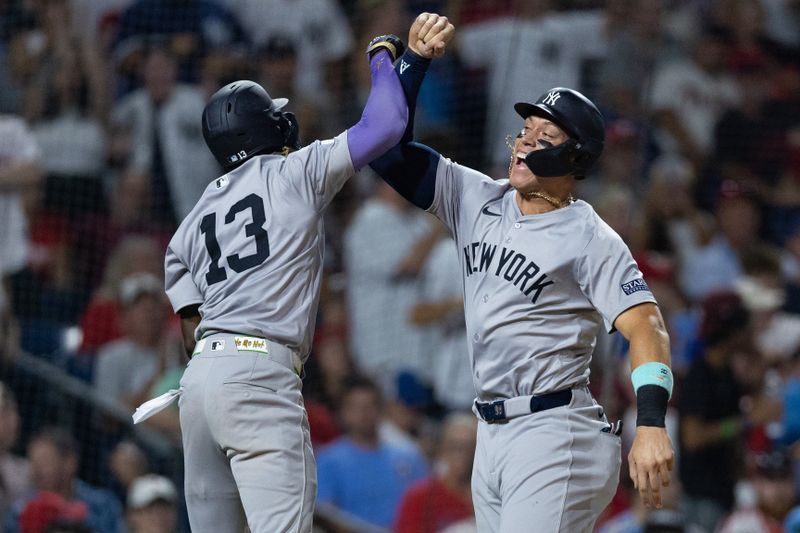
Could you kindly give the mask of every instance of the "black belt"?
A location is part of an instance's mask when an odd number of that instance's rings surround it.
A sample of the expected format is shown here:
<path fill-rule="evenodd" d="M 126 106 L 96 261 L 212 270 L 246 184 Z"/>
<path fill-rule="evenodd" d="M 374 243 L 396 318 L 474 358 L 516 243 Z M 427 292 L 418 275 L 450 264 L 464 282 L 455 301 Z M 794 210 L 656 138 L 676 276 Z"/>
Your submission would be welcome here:
<path fill-rule="evenodd" d="M 540 395 L 524 396 L 490 402 L 475 402 L 476 409 L 483 420 L 488 423 L 496 423 L 506 421 L 518 417 L 570 404 L 572 397 L 572 389 L 565 389 Z"/>

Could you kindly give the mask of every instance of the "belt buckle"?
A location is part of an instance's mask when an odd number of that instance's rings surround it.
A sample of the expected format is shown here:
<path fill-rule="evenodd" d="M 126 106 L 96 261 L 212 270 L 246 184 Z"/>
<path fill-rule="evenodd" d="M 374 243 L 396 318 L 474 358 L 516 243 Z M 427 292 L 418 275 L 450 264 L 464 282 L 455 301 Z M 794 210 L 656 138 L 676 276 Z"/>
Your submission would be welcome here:
<path fill-rule="evenodd" d="M 490 423 L 494 423 L 506 420 L 506 415 L 504 403 L 504 400 L 496 400 L 496 401 L 480 404 L 478 405 L 478 409 L 485 422 Z"/>

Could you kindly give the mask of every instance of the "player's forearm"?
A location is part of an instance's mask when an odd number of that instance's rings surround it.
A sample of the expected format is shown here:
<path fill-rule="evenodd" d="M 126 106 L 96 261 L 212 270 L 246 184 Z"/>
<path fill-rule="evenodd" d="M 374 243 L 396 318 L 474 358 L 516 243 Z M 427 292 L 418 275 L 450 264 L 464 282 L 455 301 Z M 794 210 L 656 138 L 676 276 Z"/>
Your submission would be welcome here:
<path fill-rule="evenodd" d="M 406 128 L 400 143 L 410 143 L 413 139 L 414 118 L 417 98 L 423 81 L 431 60 L 420 56 L 415 53 L 409 48 L 396 63 L 395 68 L 406 98 L 408 110 L 408 120 Z"/>
<path fill-rule="evenodd" d="M 654 303 L 643 303 L 626 311 L 616 320 L 615 325 L 630 343 L 629 353 L 632 371 L 631 378 L 637 401 L 637 426 L 665 427 L 665 419 L 668 401 L 671 396 L 673 379 L 670 367 L 671 361 L 668 335 L 659 308 Z"/>
<path fill-rule="evenodd" d="M 391 63 L 391 56 L 384 49 L 374 55 L 370 61 L 372 86 L 360 120 L 347 131 L 348 146 L 354 169 L 358 170 L 384 153 L 399 142 L 407 125 L 407 106 L 404 94 Z"/>

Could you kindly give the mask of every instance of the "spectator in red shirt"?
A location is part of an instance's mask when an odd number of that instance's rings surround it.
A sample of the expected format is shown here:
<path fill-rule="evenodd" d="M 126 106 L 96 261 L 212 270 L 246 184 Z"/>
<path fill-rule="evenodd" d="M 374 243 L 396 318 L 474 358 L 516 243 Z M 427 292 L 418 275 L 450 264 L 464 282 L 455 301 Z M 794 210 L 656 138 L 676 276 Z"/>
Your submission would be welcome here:
<path fill-rule="evenodd" d="M 398 533 L 436 533 L 450 525 L 472 519 L 474 514 L 471 498 L 471 474 L 475 450 L 476 420 L 471 414 L 458 413 L 450 415 L 444 422 L 435 474 L 414 485 L 404 494 L 394 529 Z"/>

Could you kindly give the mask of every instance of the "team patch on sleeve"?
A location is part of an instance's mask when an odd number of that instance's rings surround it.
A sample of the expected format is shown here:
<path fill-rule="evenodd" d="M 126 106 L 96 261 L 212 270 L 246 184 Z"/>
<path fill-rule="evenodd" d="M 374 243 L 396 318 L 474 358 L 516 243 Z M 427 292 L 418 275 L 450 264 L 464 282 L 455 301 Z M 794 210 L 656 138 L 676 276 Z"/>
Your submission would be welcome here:
<path fill-rule="evenodd" d="M 626 295 L 630 295 L 636 292 L 641 291 L 651 291 L 643 278 L 638 278 L 631 281 L 622 284 L 621 287 Z"/>

